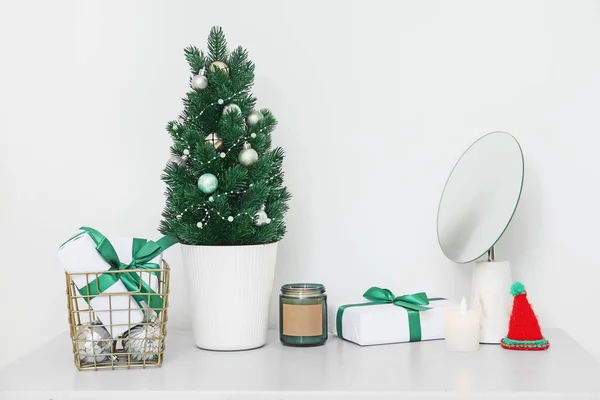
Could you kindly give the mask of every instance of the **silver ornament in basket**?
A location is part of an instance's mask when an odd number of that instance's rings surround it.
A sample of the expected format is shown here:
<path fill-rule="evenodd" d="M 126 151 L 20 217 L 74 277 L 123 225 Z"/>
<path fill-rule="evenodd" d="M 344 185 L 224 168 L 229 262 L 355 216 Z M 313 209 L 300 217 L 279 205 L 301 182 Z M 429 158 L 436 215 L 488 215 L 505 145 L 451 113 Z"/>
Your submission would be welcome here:
<path fill-rule="evenodd" d="M 85 323 L 77 327 L 76 338 L 77 348 L 80 360 L 85 364 L 90 364 L 99 363 L 116 359 L 116 357 L 113 353 L 113 341 L 109 333 L 104 326 L 96 322 L 94 323 Z"/>
<path fill-rule="evenodd" d="M 155 311 L 147 307 L 145 310 L 146 317 L 144 323 L 136 326 L 124 334 L 122 339 L 124 352 L 134 361 L 148 361 L 157 360 L 160 349 L 162 339 L 160 319 Z"/>

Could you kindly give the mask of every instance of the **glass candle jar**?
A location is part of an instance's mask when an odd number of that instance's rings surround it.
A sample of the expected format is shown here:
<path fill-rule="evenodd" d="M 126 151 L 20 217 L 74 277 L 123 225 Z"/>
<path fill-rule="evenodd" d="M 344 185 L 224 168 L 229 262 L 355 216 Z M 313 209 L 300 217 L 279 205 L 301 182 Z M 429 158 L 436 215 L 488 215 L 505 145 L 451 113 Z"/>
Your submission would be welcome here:
<path fill-rule="evenodd" d="M 304 283 L 298 284 L 285 284 L 281 288 L 279 314 L 280 328 L 280 340 L 285 345 L 302 347 L 323 345 L 326 341 L 328 336 L 327 321 L 327 297 L 324 286 L 320 284 Z"/>

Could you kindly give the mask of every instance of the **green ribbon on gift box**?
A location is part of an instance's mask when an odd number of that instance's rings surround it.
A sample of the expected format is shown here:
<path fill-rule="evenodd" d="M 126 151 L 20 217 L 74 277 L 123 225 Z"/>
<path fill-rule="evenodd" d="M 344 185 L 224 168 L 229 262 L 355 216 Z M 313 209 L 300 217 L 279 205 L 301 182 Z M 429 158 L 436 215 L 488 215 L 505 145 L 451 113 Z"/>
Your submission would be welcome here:
<path fill-rule="evenodd" d="M 149 262 L 178 241 L 173 236 L 165 236 L 155 242 L 142 239 L 134 238 L 132 246 L 132 260 L 130 264 L 121 263 L 114 248 L 108 239 L 95 229 L 87 227 L 79 228 L 86 233 L 96 245 L 96 249 L 100 255 L 110 266 L 109 271 L 120 271 L 113 273 L 103 273 L 84 287 L 79 288 L 79 292 L 88 302 L 120 280 L 139 305 L 144 301 L 159 314 L 163 307 L 163 299 L 141 278 L 140 274 L 129 270 L 157 270 L 161 267 L 157 264 Z M 159 277 L 159 271 L 149 271 L 149 273 Z"/>
<path fill-rule="evenodd" d="M 342 325 L 342 320 L 344 312 L 347 308 L 354 307 L 388 304 L 392 304 L 406 309 L 408 314 L 410 342 L 416 341 L 420 341 L 422 336 L 419 311 L 427 311 L 432 307 L 426 307 L 431 301 L 446 300 L 445 298 L 429 298 L 425 292 L 421 292 L 413 294 L 405 295 L 396 297 L 390 290 L 377 287 L 372 287 L 363 294 L 363 297 L 371 301 L 364 303 L 348 304 L 339 307 L 336 317 L 336 329 L 338 337 L 343 338 Z"/>

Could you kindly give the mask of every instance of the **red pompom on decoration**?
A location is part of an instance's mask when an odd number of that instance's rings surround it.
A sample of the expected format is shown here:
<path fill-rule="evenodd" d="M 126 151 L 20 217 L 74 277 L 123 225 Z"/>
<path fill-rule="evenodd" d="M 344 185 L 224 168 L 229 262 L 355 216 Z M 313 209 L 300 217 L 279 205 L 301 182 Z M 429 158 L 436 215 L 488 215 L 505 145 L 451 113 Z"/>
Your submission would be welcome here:
<path fill-rule="evenodd" d="M 509 324 L 509 331 L 506 337 L 501 340 L 501 346 L 506 349 L 513 350 L 519 350 L 534 351 L 545 350 L 549 347 L 549 343 L 543 336 L 536 316 L 528 300 L 524 285 L 519 282 L 515 282 L 511 287 L 511 293 L 514 297 L 513 307 Z"/>

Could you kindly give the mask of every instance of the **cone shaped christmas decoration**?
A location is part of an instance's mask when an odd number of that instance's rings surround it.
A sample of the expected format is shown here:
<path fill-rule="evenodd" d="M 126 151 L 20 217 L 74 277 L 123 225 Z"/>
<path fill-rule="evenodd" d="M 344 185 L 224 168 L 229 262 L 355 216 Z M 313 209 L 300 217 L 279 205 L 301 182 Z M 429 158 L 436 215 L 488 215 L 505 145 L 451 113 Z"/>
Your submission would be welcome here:
<path fill-rule="evenodd" d="M 507 336 L 501 340 L 501 345 L 504 349 L 534 351 L 545 350 L 549 347 L 549 343 L 542 335 L 538 320 L 528 300 L 524 285 L 520 282 L 516 282 L 511 285 L 511 293 L 514 297 L 513 306 L 509 323 L 509 330 Z"/>

